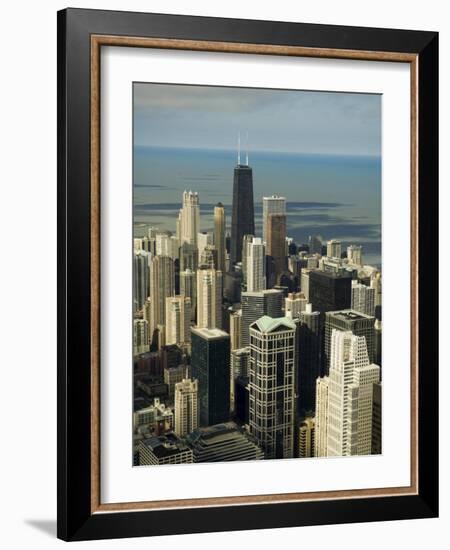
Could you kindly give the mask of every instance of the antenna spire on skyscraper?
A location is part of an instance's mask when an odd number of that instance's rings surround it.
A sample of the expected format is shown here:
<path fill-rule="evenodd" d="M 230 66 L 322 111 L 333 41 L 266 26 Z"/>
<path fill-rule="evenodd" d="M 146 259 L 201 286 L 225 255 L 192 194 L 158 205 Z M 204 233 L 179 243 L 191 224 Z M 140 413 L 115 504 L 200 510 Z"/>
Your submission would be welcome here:
<path fill-rule="evenodd" d="M 238 165 L 240 165 L 240 131 L 238 131 Z"/>
<path fill-rule="evenodd" d="M 248 130 L 246 133 L 246 163 L 247 167 L 249 165 L 248 150 Z"/>

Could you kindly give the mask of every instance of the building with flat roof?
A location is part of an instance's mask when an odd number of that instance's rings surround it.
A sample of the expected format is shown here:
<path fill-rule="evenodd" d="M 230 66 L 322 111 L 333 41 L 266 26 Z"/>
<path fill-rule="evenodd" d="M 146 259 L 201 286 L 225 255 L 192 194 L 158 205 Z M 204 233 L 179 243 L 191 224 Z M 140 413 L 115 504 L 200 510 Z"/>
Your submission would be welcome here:
<path fill-rule="evenodd" d="M 182 381 L 177 383 L 175 387 L 175 432 L 178 436 L 182 437 L 194 430 L 198 428 L 198 380 L 184 379 Z"/>
<path fill-rule="evenodd" d="M 315 453 L 315 421 L 314 417 L 307 417 L 301 422 L 299 427 L 298 442 L 298 457 L 303 458 L 314 457 Z"/>
<path fill-rule="evenodd" d="M 166 434 L 165 436 L 153 437 L 140 441 L 138 449 L 139 453 L 139 465 L 156 465 L 179 464 L 193 463 L 193 454 L 191 449 L 181 440 L 174 434 Z"/>
<path fill-rule="evenodd" d="M 198 390 L 200 417 L 200 426 L 206 426 L 220 423 L 229 420 L 230 400 L 230 338 L 228 334 L 220 329 L 192 328 L 192 343 L 191 366 L 192 377 L 198 379 L 199 386 Z"/>
<path fill-rule="evenodd" d="M 322 313 L 328 311 L 335 311 L 350 308 L 351 304 L 351 286 L 352 276 L 351 272 L 332 272 L 315 270 L 309 272 L 309 280 L 308 297 L 314 311 L 318 311 Z"/>
<path fill-rule="evenodd" d="M 370 363 L 374 363 L 376 354 L 375 341 L 375 318 L 360 312 L 350 309 L 344 309 L 346 310 L 327 312 L 325 314 L 324 347 L 324 360 L 325 372 L 328 373 L 330 365 L 330 359 L 332 335 L 333 328 L 340 331 L 349 331 L 356 336 L 364 336 L 366 340 L 366 345 Z"/>
<path fill-rule="evenodd" d="M 241 298 L 242 311 L 241 330 L 241 347 L 245 347 L 249 345 L 249 328 L 250 324 L 265 315 L 275 318 L 282 316 L 283 294 L 281 290 L 269 289 L 258 292 L 243 292 Z"/>
<path fill-rule="evenodd" d="M 264 454 L 253 439 L 246 433 L 238 428 L 236 424 L 232 422 L 229 422 L 198 429 L 189 434 L 186 439 L 187 443 L 192 450 L 193 454 L 193 460 L 195 463 L 204 462 L 216 462 L 250 460 L 259 460 L 264 458 Z"/>

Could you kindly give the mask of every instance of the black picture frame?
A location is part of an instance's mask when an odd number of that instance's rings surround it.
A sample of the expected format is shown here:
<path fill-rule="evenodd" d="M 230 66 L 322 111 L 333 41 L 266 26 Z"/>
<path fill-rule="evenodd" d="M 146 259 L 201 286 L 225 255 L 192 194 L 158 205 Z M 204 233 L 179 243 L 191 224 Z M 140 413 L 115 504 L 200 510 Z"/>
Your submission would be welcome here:
<path fill-rule="evenodd" d="M 58 370 L 58 537 L 64 540 L 80 540 L 267 528 L 436 517 L 438 513 L 438 164 L 438 33 L 430 32 L 200 17 L 77 9 L 58 11 Z M 91 380 L 91 281 L 90 220 L 91 212 L 90 179 L 90 86 L 91 38 L 93 34 L 259 44 L 352 50 L 412 53 L 418 55 L 418 255 L 419 275 L 418 300 L 419 366 L 418 387 L 418 495 L 260 504 L 156 510 L 95 513 L 91 512 Z"/>

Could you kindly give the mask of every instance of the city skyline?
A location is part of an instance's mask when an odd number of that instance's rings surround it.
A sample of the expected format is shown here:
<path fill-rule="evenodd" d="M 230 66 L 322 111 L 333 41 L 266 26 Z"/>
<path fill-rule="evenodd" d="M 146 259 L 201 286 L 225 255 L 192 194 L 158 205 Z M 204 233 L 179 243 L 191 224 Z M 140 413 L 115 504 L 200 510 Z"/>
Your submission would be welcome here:
<path fill-rule="evenodd" d="M 139 147 L 139 127 L 135 127 L 135 167 L 143 154 L 147 159 L 134 174 L 134 323 L 133 369 L 134 401 L 133 465 L 300 458 L 372 454 L 382 452 L 381 412 L 381 257 L 369 251 L 374 242 L 368 235 L 342 237 L 337 216 L 333 227 L 328 210 L 340 208 L 345 221 L 345 208 L 356 210 L 347 226 L 375 224 L 381 237 L 381 204 L 359 205 L 370 188 L 378 186 L 370 197 L 381 197 L 381 176 L 377 179 L 366 160 L 352 156 L 338 156 L 339 171 L 323 155 L 306 182 L 291 179 L 308 164 L 308 158 L 299 154 L 289 163 L 285 152 L 272 156 L 260 151 L 249 155 L 239 135 L 235 153 L 219 156 L 222 164 L 204 148 L 165 150 Z M 185 111 L 185 125 L 203 97 L 204 112 L 249 113 L 276 106 L 278 114 L 286 109 L 286 92 L 257 90 L 227 89 L 190 90 L 186 96 L 184 85 L 161 97 L 161 87 L 135 85 L 137 104 L 142 103 L 142 88 L 153 91 L 147 95 L 146 108 L 169 109 L 174 117 Z M 175 168 L 185 175 L 187 186 L 166 188 L 167 177 Z M 317 168 L 330 178 L 326 185 L 318 185 Z M 365 110 L 352 110 L 361 125 Z M 340 115 L 343 102 L 336 98 L 333 104 Z M 318 229 L 308 234 L 299 232 L 298 227 Z M 362 184 L 350 193 L 355 176 Z M 220 134 L 221 124 L 215 124 L 209 131 Z M 201 144 L 193 130 L 191 145 Z M 327 186 L 334 189 L 334 197 L 327 196 Z M 316 103 L 325 109 L 323 96 Z M 209 170 L 204 180 L 197 174 Z M 317 225 L 301 225 L 308 219 Z M 348 194 L 355 204 L 345 202 Z M 148 202 L 154 190 L 156 200 Z M 149 183 L 142 185 L 143 173 Z M 142 115 L 136 106 L 135 118 Z"/>

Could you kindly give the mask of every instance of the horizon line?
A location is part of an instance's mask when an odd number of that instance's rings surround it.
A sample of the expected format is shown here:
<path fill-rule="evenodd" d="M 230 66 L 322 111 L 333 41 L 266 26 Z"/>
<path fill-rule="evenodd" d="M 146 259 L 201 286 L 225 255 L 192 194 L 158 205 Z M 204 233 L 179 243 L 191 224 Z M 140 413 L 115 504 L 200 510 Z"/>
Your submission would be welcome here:
<path fill-rule="evenodd" d="M 268 153 L 291 154 L 319 156 L 330 156 L 353 157 L 359 157 L 382 158 L 382 153 L 361 153 L 355 152 L 351 153 L 333 152 L 321 152 L 299 151 L 292 151 L 268 149 L 253 149 L 251 153 Z M 193 146 L 189 147 L 164 145 L 133 144 L 133 148 L 162 149 L 187 150 L 210 151 L 236 153 L 236 150 L 232 148 L 210 147 L 197 147 Z"/>

